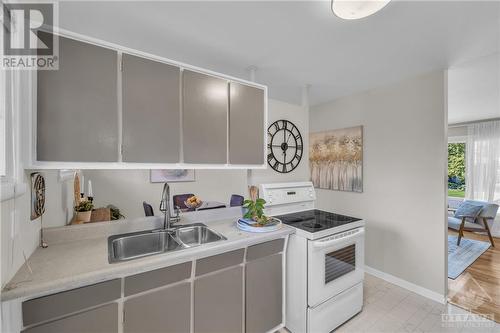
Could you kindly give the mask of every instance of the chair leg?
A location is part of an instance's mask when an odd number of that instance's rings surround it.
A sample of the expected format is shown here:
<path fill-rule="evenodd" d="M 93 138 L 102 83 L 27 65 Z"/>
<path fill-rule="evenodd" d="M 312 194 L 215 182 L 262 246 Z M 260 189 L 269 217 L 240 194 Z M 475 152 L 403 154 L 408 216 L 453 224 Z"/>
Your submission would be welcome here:
<path fill-rule="evenodd" d="M 483 218 L 483 222 L 489 238 L 490 242 L 493 248 L 494 247 L 495 247 L 493 238 L 491 234 L 490 229 L 488 225 L 487 220 L 486 218 Z"/>
<path fill-rule="evenodd" d="M 463 231 L 465 223 L 466 218 L 464 217 L 463 216 L 462 221 L 459 229 L 459 233 L 457 242 L 457 246 L 460 246 L 461 238 L 464 237 Z"/>

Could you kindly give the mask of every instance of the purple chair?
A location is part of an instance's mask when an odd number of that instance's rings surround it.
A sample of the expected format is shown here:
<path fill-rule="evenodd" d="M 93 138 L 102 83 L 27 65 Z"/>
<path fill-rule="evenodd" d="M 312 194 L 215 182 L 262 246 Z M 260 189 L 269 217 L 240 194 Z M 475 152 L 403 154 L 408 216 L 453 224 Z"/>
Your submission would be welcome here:
<path fill-rule="evenodd" d="M 153 207 L 151 205 L 144 201 L 143 203 L 144 213 L 145 211 L 145 216 L 154 216 L 154 214 Z"/>
<path fill-rule="evenodd" d="M 185 204 L 184 202 L 189 198 L 195 195 L 193 194 L 178 194 L 180 195 L 175 195 L 173 196 L 173 200 L 174 208 L 177 207 L 184 210 L 193 210 L 195 209 L 188 208 Z"/>
<path fill-rule="evenodd" d="M 232 194 L 234 195 L 231 195 L 230 203 L 230 207 L 242 206 L 244 201 L 244 197 L 240 195 Z"/>

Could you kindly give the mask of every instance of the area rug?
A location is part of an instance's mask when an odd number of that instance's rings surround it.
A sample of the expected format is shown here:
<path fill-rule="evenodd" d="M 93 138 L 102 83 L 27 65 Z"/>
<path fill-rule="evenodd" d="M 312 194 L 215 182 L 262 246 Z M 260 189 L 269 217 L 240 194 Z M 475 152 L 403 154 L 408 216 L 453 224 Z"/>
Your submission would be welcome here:
<path fill-rule="evenodd" d="M 457 246 L 457 236 L 448 236 L 448 278 L 455 279 L 469 266 L 490 247 L 490 243 L 481 241 L 462 238 L 461 241 L 460 246 Z"/>

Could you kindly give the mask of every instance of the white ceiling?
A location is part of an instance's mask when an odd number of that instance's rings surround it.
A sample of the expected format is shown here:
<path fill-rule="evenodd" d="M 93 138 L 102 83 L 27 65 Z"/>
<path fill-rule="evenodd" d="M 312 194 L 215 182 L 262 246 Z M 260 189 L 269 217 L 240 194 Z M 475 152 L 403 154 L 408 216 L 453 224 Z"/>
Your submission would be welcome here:
<path fill-rule="evenodd" d="M 310 101 L 312 105 L 434 70 L 447 68 L 471 59 L 498 52 L 500 37 L 500 2 L 458 1 L 393 1 L 380 12 L 362 20 L 344 21 L 331 14 L 329 1 L 290 2 L 286 1 L 218 2 L 205 1 L 165 2 L 132 2 L 115 1 L 111 2 L 60 2 L 60 26 L 69 30 L 205 68 L 244 78 L 248 77 L 245 69 L 252 65 L 257 66 L 257 81 L 268 85 L 270 97 L 298 104 L 301 98 L 301 86 L 310 84 Z"/>
<path fill-rule="evenodd" d="M 448 75 L 448 123 L 453 124 L 464 122 L 494 118 L 500 118 L 500 54 L 496 53 L 491 55 L 472 60 L 454 67 L 449 70 Z"/>

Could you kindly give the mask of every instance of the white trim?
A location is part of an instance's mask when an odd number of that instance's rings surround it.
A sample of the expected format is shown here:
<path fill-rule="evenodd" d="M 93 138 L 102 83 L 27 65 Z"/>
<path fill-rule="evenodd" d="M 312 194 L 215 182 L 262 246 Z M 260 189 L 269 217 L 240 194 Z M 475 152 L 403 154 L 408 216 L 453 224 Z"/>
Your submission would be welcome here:
<path fill-rule="evenodd" d="M 234 170 L 247 169 L 266 169 L 267 165 L 266 164 L 260 165 L 243 165 L 221 164 L 200 164 L 178 163 L 171 164 L 161 163 L 138 163 L 116 162 L 43 162 L 39 161 L 37 162 L 33 162 L 24 168 L 28 170 L 39 170 L 62 169 L 110 169 L 137 169 L 135 170 L 143 169 L 197 169 L 230 169 Z"/>
<path fill-rule="evenodd" d="M 452 137 L 448 137 L 448 143 L 466 143 L 467 141 L 467 136 L 450 136 Z"/>
<path fill-rule="evenodd" d="M 365 272 L 395 285 L 413 292 L 422 296 L 428 298 L 441 304 L 446 304 L 447 300 L 445 296 L 433 291 L 417 285 L 402 279 L 387 273 L 380 271 L 369 266 L 365 265 Z"/>

